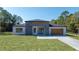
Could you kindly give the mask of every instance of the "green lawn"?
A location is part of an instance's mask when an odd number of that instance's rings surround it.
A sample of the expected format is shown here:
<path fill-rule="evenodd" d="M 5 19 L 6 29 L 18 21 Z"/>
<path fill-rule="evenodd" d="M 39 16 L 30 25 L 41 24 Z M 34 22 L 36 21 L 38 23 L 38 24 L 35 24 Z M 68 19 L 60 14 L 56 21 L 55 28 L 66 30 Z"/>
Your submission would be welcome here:
<path fill-rule="evenodd" d="M 78 40 L 79 40 L 79 34 L 72 33 L 68 33 L 67 35 Z"/>
<path fill-rule="evenodd" d="M 76 50 L 71 47 L 63 43 L 56 39 L 54 40 L 40 40 L 35 37 L 37 36 L 30 36 L 16 35 L 0 35 L 0 51 L 72 51 Z"/>

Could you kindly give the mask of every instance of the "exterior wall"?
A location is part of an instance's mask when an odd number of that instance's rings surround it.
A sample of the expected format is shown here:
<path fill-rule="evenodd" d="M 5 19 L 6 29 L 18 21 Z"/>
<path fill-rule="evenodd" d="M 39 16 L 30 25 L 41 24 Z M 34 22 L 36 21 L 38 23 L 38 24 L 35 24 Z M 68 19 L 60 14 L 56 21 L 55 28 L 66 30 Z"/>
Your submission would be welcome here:
<path fill-rule="evenodd" d="M 36 23 L 32 22 L 32 27 L 35 26 L 39 27 L 43 27 L 45 30 L 44 31 L 44 35 L 49 35 L 49 22 L 38 22 L 40 23 L 36 22 L 38 23 L 34 22 Z M 39 34 L 37 33 L 37 35 L 41 35 Z"/>
<path fill-rule="evenodd" d="M 49 26 L 45 26 L 45 32 L 44 30 L 45 34 L 45 35 L 49 35 Z"/>
<path fill-rule="evenodd" d="M 28 20 L 25 24 L 25 34 L 27 35 L 31 35 L 32 33 L 32 23 L 29 21 Z"/>
<path fill-rule="evenodd" d="M 63 29 L 63 35 L 66 35 L 66 27 L 49 27 L 49 35 L 51 35 L 51 29 Z"/>
<path fill-rule="evenodd" d="M 13 34 L 25 34 L 25 27 L 13 27 Z M 23 31 L 21 32 L 16 32 L 16 28 L 23 28 Z"/>
<path fill-rule="evenodd" d="M 45 35 L 48 35 L 49 33 L 49 22 L 47 21 L 43 22 L 45 21 L 42 22 L 42 21 L 37 22 L 35 21 L 26 21 L 25 25 L 26 29 L 25 28 L 26 32 L 27 35 L 33 34 L 32 31 L 33 26 L 39 26 L 37 27 L 41 26 L 45 28 L 45 32 L 44 30 Z M 37 35 L 39 35 L 38 33 Z"/>

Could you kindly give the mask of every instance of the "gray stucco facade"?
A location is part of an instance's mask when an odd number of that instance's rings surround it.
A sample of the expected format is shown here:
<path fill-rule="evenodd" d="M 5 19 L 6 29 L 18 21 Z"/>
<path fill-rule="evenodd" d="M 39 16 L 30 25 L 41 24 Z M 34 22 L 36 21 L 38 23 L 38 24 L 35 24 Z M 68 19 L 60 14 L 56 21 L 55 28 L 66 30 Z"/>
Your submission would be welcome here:
<path fill-rule="evenodd" d="M 32 23 L 30 21 L 26 21 L 25 24 L 25 34 L 27 35 L 31 35 L 32 33 Z"/>
<path fill-rule="evenodd" d="M 39 21 L 40 24 L 36 24 L 32 23 L 37 21 L 26 21 L 25 24 L 26 35 L 32 35 L 33 33 L 33 27 L 36 27 L 34 26 L 39 27 L 43 27 L 44 29 L 43 34 L 40 34 L 38 30 L 36 35 L 49 35 L 49 22 L 47 21 Z M 42 24 L 40 23 L 43 22 L 48 22 L 44 24 Z"/>

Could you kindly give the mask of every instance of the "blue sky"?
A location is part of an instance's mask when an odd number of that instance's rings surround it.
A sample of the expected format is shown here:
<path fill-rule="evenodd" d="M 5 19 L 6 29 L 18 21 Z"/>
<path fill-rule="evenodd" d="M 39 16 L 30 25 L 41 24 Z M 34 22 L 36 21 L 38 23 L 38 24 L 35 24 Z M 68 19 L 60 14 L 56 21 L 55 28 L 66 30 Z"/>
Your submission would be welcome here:
<path fill-rule="evenodd" d="M 67 10 L 71 13 L 75 13 L 73 12 L 79 11 L 79 8 L 77 7 L 4 7 L 4 9 L 5 9 L 11 13 L 14 14 L 21 16 L 23 19 L 23 21 L 35 19 L 41 19 L 50 21 L 51 19 L 55 19 L 65 10 Z"/>

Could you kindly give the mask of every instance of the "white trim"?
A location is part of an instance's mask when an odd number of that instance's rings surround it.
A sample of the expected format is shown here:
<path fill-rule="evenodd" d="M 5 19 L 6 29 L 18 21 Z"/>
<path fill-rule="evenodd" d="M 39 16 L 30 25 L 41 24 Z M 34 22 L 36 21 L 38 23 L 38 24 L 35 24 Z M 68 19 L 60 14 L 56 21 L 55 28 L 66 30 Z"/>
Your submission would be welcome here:
<path fill-rule="evenodd" d="M 13 34 L 25 34 L 25 27 L 13 27 Z M 21 32 L 16 32 L 16 28 L 22 28 L 24 30 Z"/>
<path fill-rule="evenodd" d="M 51 29 L 63 29 L 63 35 L 67 34 L 66 33 L 66 27 L 49 27 L 49 35 L 51 35 Z"/>
<path fill-rule="evenodd" d="M 43 26 L 33 26 L 32 28 L 32 33 L 33 35 L 37 35 L 38 33 L 38 29 L 42 27 Z M 36 28 L 36 32 L 35 34 L 33 29 Z M 45 27 L 44 30 L 45 31 Z M 43 33 L 45 34 L 45 32 Z"/>

